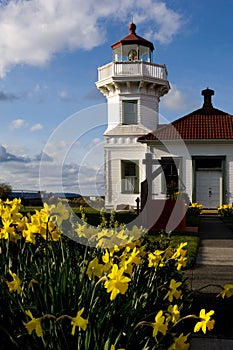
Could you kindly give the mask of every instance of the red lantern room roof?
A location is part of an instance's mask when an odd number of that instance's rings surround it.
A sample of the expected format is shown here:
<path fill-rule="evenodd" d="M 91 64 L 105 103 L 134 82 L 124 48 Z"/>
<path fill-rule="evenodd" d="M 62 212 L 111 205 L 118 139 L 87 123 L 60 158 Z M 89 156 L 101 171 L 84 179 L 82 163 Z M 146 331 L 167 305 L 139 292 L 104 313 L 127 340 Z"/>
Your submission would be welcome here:
<path fill-rule="evenodd" d="M 136 34 L 136 26 L 134 23 L 130 23 L 129 28 L 130 34 L 125 37 L 112 45 L 111 46 L 113 50 L 123 45 L 133 45 L 131 44 L 141 45 L 147 47 L 149 47 L 152 52 L 154 49 L 154 44 L 141 37 Z"/>

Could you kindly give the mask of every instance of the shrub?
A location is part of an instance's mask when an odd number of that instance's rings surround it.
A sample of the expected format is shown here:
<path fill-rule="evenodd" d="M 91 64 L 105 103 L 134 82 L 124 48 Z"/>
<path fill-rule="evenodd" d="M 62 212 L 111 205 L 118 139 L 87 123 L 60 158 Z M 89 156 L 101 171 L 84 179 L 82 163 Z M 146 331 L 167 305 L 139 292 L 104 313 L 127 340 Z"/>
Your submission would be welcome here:
<path fill-rule="evenodd" d="M 10 196 L 12 192 L 12 188 L 9 184 L 5 183 L 0 183 L 0 199 L 5 200 Z"/>
<path fill-rule="evenodd" d="M 187 210 L 186 215 L 191 216 L 195 216 L 195 217 L 199 216 L 204 207 L 202 207 L 204 206 L 198 203 L 193 203 L 189 205 Z"/>
<path fill-rule="evenodd" d="M 221 215 L 223 217 L 233 217 L 233 205 L 231 204 L 224 204 L 218 207 L 218 211 L 219 215 Z"/>

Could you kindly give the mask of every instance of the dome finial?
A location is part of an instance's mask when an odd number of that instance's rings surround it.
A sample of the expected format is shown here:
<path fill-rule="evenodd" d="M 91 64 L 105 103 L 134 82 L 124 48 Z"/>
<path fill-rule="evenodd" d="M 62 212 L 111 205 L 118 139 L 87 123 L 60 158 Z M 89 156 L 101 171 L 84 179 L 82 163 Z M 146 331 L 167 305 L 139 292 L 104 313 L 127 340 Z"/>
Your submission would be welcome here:
<path fill-rule="evenodd" d="M 129 25 L 129 30 L 131 34 L 135 34 L 136 30 L 136 26 L 132 21 Z"/>

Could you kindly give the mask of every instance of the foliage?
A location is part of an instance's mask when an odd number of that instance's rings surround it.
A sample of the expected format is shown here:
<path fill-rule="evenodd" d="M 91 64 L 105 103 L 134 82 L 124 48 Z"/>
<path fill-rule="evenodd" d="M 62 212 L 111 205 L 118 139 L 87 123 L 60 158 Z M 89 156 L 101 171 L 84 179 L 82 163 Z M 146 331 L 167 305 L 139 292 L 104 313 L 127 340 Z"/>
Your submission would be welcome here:
<path fill-rule="evenodd" d="M 202 204 L 196 203 L 192 203 L 188 206 L 186 214 L 188 216 L 192 216 L 196 217 L 200 215 L 202 210 L 204 209 L 202 208 L 204 208 Z"/>
<path fill-rule="evenodd" d="M 219 215 L 225 218 L 226 217 L 233 217 L 233 204 L 224 204 L 218 207 L 218 211 Z"/>
<path fill-rule="evenodd" d="M 10 196 L 12 192 L 12 188 L 9 184 L 5 183 L 0 183 L 0 199 L 5 200 Z"/>
<path fill-rule="evenodd" d="M 129 231 L 123 226 L 118 226 L 113 215 L 107 225 L 103 214 L 100 226 L 94 228 L 87 225 L 82 211 L 82 223 L 75 221 L 64 202 L 49 206 L 44 203 L 44 208 L 26 216 L 20 213 L 21 205 L 19 200 L 15 199 L 12 201 L 0 202 L 1 225 L 0 232 L 0 285 L 0 296 L 1 300 L 0 311 L 1 346 L 5 349 L 54 349 L 58 350 L 69 349 L 87 350 L 152 349 L 188 349 L 189 332 L 184 333 L 184 321 L 191 317 L 197 319 L 195 330 L 212 329 L 214 322 L 211 318 L 213 311 L 201 310 L 200 316 L 187 315 L 191 301 L 191 295 L 180 270 L 186 265 L 186 247 L 187 243 L 183 242 L 174 248 L 165 242 L 150 242 L 142 228 L 134 227 Z"/>
<path fill-rule="evenodd" d="M 183 268 L 187 269 L 191 268 L 195 265 L 199 244 L 200 239 L 198 235 L 192 232 L 178 231 L 173 231 L 175 232 L 168 233 L 164 232 L 150 233 L 147 236 L 148 241 L 151 241 L 153 246 L 156 242 L 161 246 L 166 245 L 175 248 L 181 244 L 186 242 L 187 243 L 186 258 L 187 256 L 186 266 Z"/>

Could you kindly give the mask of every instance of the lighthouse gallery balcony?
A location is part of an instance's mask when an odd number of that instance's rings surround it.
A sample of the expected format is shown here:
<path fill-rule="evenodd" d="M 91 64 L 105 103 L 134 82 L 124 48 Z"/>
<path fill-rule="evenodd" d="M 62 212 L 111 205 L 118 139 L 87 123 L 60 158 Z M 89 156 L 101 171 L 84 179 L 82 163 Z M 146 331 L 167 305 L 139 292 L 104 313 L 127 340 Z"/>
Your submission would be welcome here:
<path fill-rule="evenodd" d="M 156 79 L 167 80 L 167 71 L 166 66 L 149 62 L 141 61 L 123 61 L 119 62 L 111 62 L 105 65 L 98 68 L 98 81 L 103 81 L 112 78 L 126 78 L 130 79 L 131 78 L 140 77 L 150 79 Z"/>

